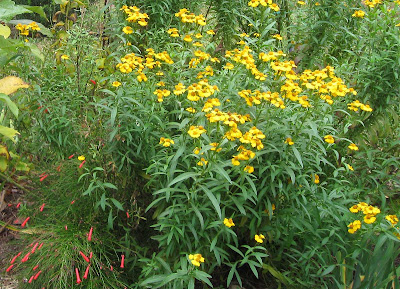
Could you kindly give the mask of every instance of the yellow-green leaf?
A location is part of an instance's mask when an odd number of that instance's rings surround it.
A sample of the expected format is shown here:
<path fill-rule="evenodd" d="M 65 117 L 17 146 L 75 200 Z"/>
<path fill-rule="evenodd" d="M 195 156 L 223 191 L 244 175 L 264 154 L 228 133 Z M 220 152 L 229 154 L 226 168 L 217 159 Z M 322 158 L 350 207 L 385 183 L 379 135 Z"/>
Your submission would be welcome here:
<path fill-rule="evenodd" d="M 8 159 L 4 156 L 0 156 L 0 172 L 5 172 L 8 166 Z"/>
<path fill-rule="evenodd" d="M 15 92 L 20 88 L 27 88 L 30 86 L 18 77 L 14 76 L 8 76 L 0 80 L 0 93 L 5 93 L 3 94 L 9 95 Z"/>
<path fill-rule="evenodd" d="M 6 39 L 10 36 L 11 32 L 10 28 L 7 26 L 0 24 L 0 36 L 2 36 Z"/>
<path fill-rule="evenodd" d="M 2 135 L 8 138 L 14 142 L 15 142 L 14 138 L 18 133 L 19 132 L 14 129 L 0 125 L 0 135 Z"/>

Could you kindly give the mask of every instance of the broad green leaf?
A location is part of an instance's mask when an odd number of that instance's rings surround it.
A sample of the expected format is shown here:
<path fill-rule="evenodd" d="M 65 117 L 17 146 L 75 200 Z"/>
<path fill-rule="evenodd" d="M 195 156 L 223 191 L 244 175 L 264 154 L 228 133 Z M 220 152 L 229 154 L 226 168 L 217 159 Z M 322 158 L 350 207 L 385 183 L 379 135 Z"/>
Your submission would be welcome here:
<path fill-rule="evenodd" d="M 182 174 L 181 174 L 178 176 L 173 180 L 172 180 L 168 186 L 169 187 L 177 183 L 185 180 L 189 178 L 197 179 L 194 177 L 196 177 L 200 174 L 199 173 L 193 172 L 187 172 Z"/>
<path fill-rule="evenodd" d="M 7 26 L 0 24 L 0 36 L 2 36 L 6 39 L 10 36 L 11 32 L 10 28 Z"/>
<path fill-rule="evenodd" d="M 9 95 L 15 92 L 20 88 L 27 88 L 30 86 L 24 82 L 21 78 L 14 76 L 8 76 L 0 80 L 0 93 L 7 95 Z"/>
<path fill-rule="evenodd" d="M 59 5 L 63 5 L 67 4 L 68 0 L 54 0 L 54 3 Z"/>
<path fill-rule="evenodd" d="M 212 191 L 211 191 L 207 188 L 201 185 L 200 186 L 206 194 L 209 199 L 214 207 L 218 215 L 220 219 L 222 215 L 220 206 L 219 202 L 215 196 Z"/>
<path fill-rule="evenodd" d="M 31 11 L 38 14 L 42 17 L 46 19 L 48 21 L 47 17 L 42 7 L 40 6 L 33 6 L 25 5 L 21 5 L 22 7 Z"/>
<path fill-rule="evenodd" d="M 4 93 L 0 93 L 0 100 L 4 101 L 7 105 L 10 110 L 14 115 L 16 117 L 18 117 L 19 110 L 15 103 L 5 94 Z"/>
<path fill-rule="evenodd" d="M 8 138 L 14 142 L 16 142 L 15 141 L 14 137 L 18 134 L 20 134 L 15 129 L 7 127 L 0 125 L 0 134 Z"/>
<path fill-rule="evenodd" d="M 43 62 L 44 62 L 44 56 L 40 50 L 35 44 L 28 42 L 24 44 L 30 49 L 30 50 L 33 55 L 38 58 Z"/>
<path fill-rule="evenodd" d="M 124 209 L 121 203 L 117 200 L 113 198 L 111 198 L 111 200 L 116 207 L 120 210 L 123 211 Z"/>
<path fill-rule="evenodd" d="M 15 166 L 15 169 L 18 171 L 22 171 L 29 172 L 31 168 L 27 163 L 19 161 Z"/>
<path fill-rule="evenodd" d="M 17 15 L 25 13 L 32 13 L 32 11 L 25 8 L 21 5 L 16 5 L 14 1 L 8 0 L 1 0 L 0 3 L 0 20 L 7 22 L 9 21 Z"/>

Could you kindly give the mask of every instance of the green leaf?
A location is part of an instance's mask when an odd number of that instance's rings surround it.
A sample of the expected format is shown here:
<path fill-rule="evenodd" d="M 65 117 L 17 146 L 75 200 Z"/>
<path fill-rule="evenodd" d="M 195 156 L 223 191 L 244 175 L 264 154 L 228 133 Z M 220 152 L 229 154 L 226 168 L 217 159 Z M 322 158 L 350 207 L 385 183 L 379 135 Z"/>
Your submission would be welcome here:
<path fill-rule="evenodd" d="M 110 198 L 111 202 L 112 201 L 115 206 L 116 207 L 120 210 L 123 211 L 124 209 L 121 203 L 117 200 L 113 198 Z"/>
<path fill-rule="evenodd" d="M 0 20 L 2 20 L 6 22 L 9 21 L 17 15 L 27 13 L 31 13 L 33 12 L 25 8 L 21 5 L 15 5 L 15 2 L 10 0 L 1 0 L 0 3 Z"/>
<path fill-rule="evenodd" d="M 295 146 L 291 146 L 295 156 L 299 162 L 301 167 L 303 168 L 303 164 L 301 156 L 299 152 Z"/>
<path fill-rule="evenodd" d="M 113 229 L 113 221 L 112 210 L 110 210 L 108 217 L 108 228 Z"/>
<path fill-rule="evenodd" d="M 212 288 L 213 288 L 213 286 L 209 279 L 212 278 L 211 275 L 210 275 L 203 271 L 197 270 L 193 272 L 196 279 L 205 283 Z"/>
<path fill-rule="evenodd" d="M 201 185 L 200 186 L 206 194 L 207 196 L 210 200 L 215 209 L 218 214 L 218 215 L 220 219 L 222 215 L 221 210 L 219 203 L 219 202 L 213 193 L 207 188 Z"/>
<path fill-rule="evenodd" d="M 171 180 L 170 184 L 167 186 L 170 187 L 175 184 L 179 182 L 183 181 L 189 178 L 197 179 L 195 177 L 199 176 L 199 173 L 193 172 L 187 172 L 182 174 L 181 174 L 172 181 Z"/>
<path fill-rule="evenodd" d="M 42 7 L 40 6 L 33 6 L 25 5 L 21 5 L 22 7 L 31 11 L 38 14 L 42 17 L 46 19 L 48 21 L 47 17 Z"/>
<path fill-rule="evenodd" d="M 30 50 L 32 54 L 43 62 L 44 62 L 44 56 L 40 50 L 35 44 L 28 42 L 24 44 L 30 49 Z"/>
<path fill-rule="evenodd" d="M 11 32 L 11 29 L 7 26 L 0 24 L 0 36 L 2 36 L 6 39 L 10 36 Z"/>
<path fill-rule="evenodd" d="M 31 168 L 30 168 L 29 164 L 28 164 L 24 162 L 19 161 L 15 166 L 15 169 L 18 171 L 22 171 L 29 172 Z"/>
<path fill-rule="evenodd" d="M 336 266 L 337 265 L 331 265 L 329 266 L 324 270 L 320 276 L 321 276 L 321 277 L 326 275 L 332 272 L 333 270 Z"/>
<path fill-rule="evenodd" d="M 16 105 L 6 94 L 0 93 L 0 100 L 4 101 L 7 105 L 10 110 L 17 119 L 18 115 L 19 111 L 17 106 Z"/>
<path fill-rule="evenodd" d="M 15 129 L 7 127 L 0 125 L 0 134 L 8 138 L 14 142 L 16 142 L 15 141 L 14 137 L 18 134 L 20 134 Z"/>

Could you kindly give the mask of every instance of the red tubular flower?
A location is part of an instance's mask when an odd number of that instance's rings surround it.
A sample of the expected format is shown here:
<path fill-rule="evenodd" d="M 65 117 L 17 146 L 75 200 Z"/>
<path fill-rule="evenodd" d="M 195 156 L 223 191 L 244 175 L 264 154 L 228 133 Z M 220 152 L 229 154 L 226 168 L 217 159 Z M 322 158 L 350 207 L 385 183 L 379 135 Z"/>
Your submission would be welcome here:
<path fill-rule="evenodd" d="M 81 251 L 79 251 L 79 252 L 84 259 L 85 261 L 89 263 L 90 261 L 88 257 Z"/>
<path fill-rule="evenodd" d="M 122 255 L 121 258 L 121 263 L 120 268 L 124 268 L 124 263 L 125 255 Z"/>
<path fill-rule="evenodd" d="M 6 270 L 6 272 L 10 272 L 14 265 L 14 264 L 10 265 Z"/>
<path fill-rule="evenodd" d="M 38 250 L 42 248 L 43 244 L 43 242 L 39 245 Z"/>
<path fill-rule="evenodd" d="M 129 212 L 127 210 L 126 214 L 127 218 L 130 218 Z"/>
<path fill-rule="evenodd" d="M 79 168 L 82 168 L 84 164 L 86 161 L 87 160 L 83 160 L 81 164 L 80 163 Z"/>
<path fill-rule="evenodd" d="M 42 272 L 43 271 L 40 271 L 34 276 L 34 280 L 38 280 L 37 279 Z"/>
<path fill-rule="evenodd" d="M 32 283 L 33 279 L 34 279 L 34 275 L 32 275 L 29 280 L 28 283 Z"/>
<path fill-rule="evenodd" d="M 88 241 L 91 241 L 92 239 L 93 227 L 91 227 L 91 228 L 88 235 Z"/>
<path fill-rule="evenodd" d="M 36 250 L 39 244 L 38 242 L 37 242 L 32 249 L 31 251 L 32 255 Z"/>
<path fill-rule="evenodd" d="M 44 175 L 44 176 L 40 178 L 40 182 L 41 182 L 48 177 L 48 174 Z"/>
<path fill-rule="evenodd" d="M 59 165 L 56 170 L 59 172 L 61 171 L 61 168 L 62 164 L 59 164 Z"/>
<path fill-rule="evenodd" d="M 78 268 L 75 268 L 76 278 L 76 283 L 79 284 L 82 282 L 79 275 L 79 271 Z"/>
<path fill-rule="evenodd" d="M 24 227 L 28 221 L 29 221 L 30 217 L 27 217 L 21 225 L 21 227 Z"/>
<path fill-rule="evenodd" d="M 113 271 L 113 266 L 111 264 L 110 268 L 110 271 Z"/>
<path fill-rule="evenodd" d="M 97 84 L 95 80 L 90 79 L 90 82 L 94 85 L 96 85 Z"/>
<path fill-rule="evenodd" d="M 26 262 L 28 260 L 31 253 L 32 252 L 28 252 L 23 258 L 21 261 L 22 262 Z"/>
<path fill-rule="evenodd" d="M 22 252 L 20 252 L 15 256 L 13 257 L 10 263 L 11 264 L 13 264 L 17 258 L 21 255 Z"/>
<path fill-rule="evenodd" d="M 72 159 L 74 156 L 74 154 L 73 154 L 69 156 L 68 159 Z"/>
<path fill-rule="evenodd" d="M 44 176 L 45 174 L 46 176 L 46 172 L 44 172 L 38 176 L 40 177 L 40 178 Z"/>
<path fill-rule="evenodd" d="M 68 230 L 68 228 L 66 224 L 65 226 L 65 230 Z"/>
<path fill-rule="evenodd" d="M 93 252 L 90 252 L 89 259 L 91 259 L 93 255 Z"/>
<path fill-rule="evenodd" d="M 21 203 L 20 201 L 16 206 L 17 209 L 20 207 Z"/>
<path fill-rule="evenodd" d="M 33 267 L 33 271 L 35 271 L 39 266 L 40 265 L 35 265 L 37 266 Z"/>
<path fill-rule="evenodd" d="M 44 208 L 45 204 L 46 203 L 43 203 L 40 208 L 40 212 L 42 212 Z"/>
<path fill-rule="evenodd" d="M 83 277 L 85 279 L 87 279 L 89 271 L 90 265 L 91 264 L 89 264 L 86 269 Z"/>
<path fill-rule="evenodd" d="M 75 203 L 75 200 L 73 200 L 72 202 L 71 200 L 71 205 Z"/>

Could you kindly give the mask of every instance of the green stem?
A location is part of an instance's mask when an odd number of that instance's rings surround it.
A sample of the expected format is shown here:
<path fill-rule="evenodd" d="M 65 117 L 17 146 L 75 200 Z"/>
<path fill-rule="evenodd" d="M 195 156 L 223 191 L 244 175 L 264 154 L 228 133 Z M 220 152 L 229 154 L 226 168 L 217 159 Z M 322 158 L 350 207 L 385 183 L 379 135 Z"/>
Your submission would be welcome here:
<path fill-rule="evenodd" d="M 0 178 L 1 178 L 6 181 L 13 184 L 15 186 L 26 192 L 29 192 L 29 190 L 17 183 L 13 180 L 7 176 L 2 173 L 0 173 Z"/>

